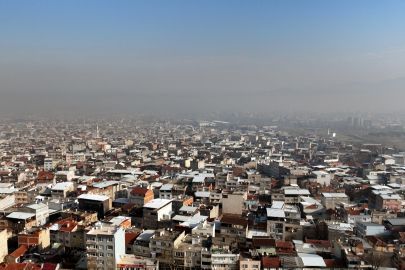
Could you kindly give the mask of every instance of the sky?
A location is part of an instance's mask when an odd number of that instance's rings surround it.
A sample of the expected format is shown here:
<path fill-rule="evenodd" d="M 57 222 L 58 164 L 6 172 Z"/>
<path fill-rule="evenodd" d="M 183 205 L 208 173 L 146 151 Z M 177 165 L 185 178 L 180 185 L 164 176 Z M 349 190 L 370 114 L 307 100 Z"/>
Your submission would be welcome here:
<path fill-rule="evenodd" d="M 3 105 L 15 104 L 19 94 L 55 102 L 60 95 L 81 95 L 85 101 L 87 97 L 104 96 L 108 100 L 117 96 L 141 99 L 147 96 L 151 101 L 165 97 L 163 103 L 172 95 L 177 98 L 186 95 L 192 100 L 202 94 L 228 95 L 277 91 L 299 91 L 303 93 L 321 93 L 332 87 L 357 83 L 376 84 L 405 76 L 405 1 L 288 1 L 208 1 L 26 1 L 0 1 L 0 92 L 3 96 Z"/>

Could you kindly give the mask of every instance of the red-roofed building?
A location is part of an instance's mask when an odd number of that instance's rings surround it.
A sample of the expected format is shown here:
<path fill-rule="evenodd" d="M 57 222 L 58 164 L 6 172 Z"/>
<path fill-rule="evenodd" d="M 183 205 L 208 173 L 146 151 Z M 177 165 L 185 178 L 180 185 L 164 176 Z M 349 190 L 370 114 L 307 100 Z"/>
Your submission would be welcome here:
<path fill-rule="evenodd" d="M 265 270 L 281 270 L 282 268 L 280 262 L 280 258 L 278 257 L 263 257 L 262 260 L 262 269 Z"/>
<path fill-rule="evenodd" d="M 65 248 L 84 248 L 83 231 L 82 226 L 77 223 L 73 218 L 69 217 L 59 221 L 53 224 L 53 226 L 56 226 L 60 229 L 56 230 L 51 230 L 50 236 L 50 240 L 51 244 L 58 243 L 64 243 Z"/>
<path fill-rule="evenodd" d="M 306 243 L 313 244 L 315 247 L 317 252 L 322 252 L 331 253 L 332 251 L 332 247 L 330 242 L 329 241 L 321 240 L 308 239 L 307 238 Z"/>
<path fill-rule="evenodd" d="M 366 236 L 365 239 L 369 245 L 370 244 L 375 250 L 380 251 L 382 251 L 393 252 L 393 251 L 395 247 L 394 242 L 393 243 L 394 237 L 392 236 L 381 236 L 369 235 L 371 236 Z"/>
<path fill-rule="evenodd" d="M 140 234 L 126 232 L 125 234 L 125 238 L 126 254 L 134 254 L 134 243 L 136 239 L 139 235 Z"/>
<path fill-rule="evenodd" d="M 276 255 L 276 243 L 274 239 L 269 236 L 253 236 L 252 241 L 252 245 L 255 250 L 260 254 L 263 255 L 265 252 L 266 254 L 267 255 Z"/>
<path fill-rule="evenodd" d="M 276 241 L 276 250 L 277 254 L 289 253 L 288 254 L 294 253 L 293 246 L 292 242 L 284 241 Z"/>
<path fill-rule="evenodd" d="M 42 264 L 40 263 L 2 263 L 4 264 L 0 264 L 0 270 L 41 270 L 42 266 Z"/>
<path fill-rule="evenodd" d="M 326 268 L 330 269 L 331 270 L 340 270 L 348 267 L 344 259 L 324 259 L 325 265 L 326 263 Z"/>
<path fill-rule="evenodd" d="M 153 191 L 149 189 L 139 188 L 133 188 L 130 194 L 130 202 L 131 204 L 135 204 L 139 207 L 143 207 L 145 204 L 154 199 L 154 195 Z"/>
<path fill-rule="evenodd" d="M 20 257 L 28 251 L 27 247 L 25 246 L 21 246 L 13 252 L 5 257 L 5 262 L 12 263 L 19 263 L 20 261 Z"/>
<path fill-rule="evenodd" d="M 48 263 L 44 263 L 42 270 L 55 270 L 59 269 L 59 264 L 53 263 L 52 263 L 46 262 Z"/>
<path fill-rule="evenodd" d="M 18 235 L 18 245 L 19 247 L 23 246 L 30 247 L 36 246 L 39 252 L 40 252 L 50 246 L 50 231 L 47 229 L 32 229 L 19 234 Z"/>

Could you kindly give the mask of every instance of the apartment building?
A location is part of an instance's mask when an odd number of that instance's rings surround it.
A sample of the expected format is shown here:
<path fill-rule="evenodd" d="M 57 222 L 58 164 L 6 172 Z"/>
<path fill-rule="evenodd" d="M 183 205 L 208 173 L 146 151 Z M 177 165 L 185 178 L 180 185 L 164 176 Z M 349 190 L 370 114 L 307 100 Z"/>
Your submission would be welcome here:
<path fill-rule="evenodd" d="M 241 243 L 245 243 L 248 233 L 248 222 L 247 218 L 235 216 L 228 215 L 224 215 L 220 220 L 221 224 L 221 228 L 220 229 L 221 235 L 225 236 L 226 237 L 234 237 L 238 239 Z"/>
<path fill-rule="evenodd" d="M 402 210 L 402 197 L 397 194 L 378 194 L 376 197 L 375 205 L 375 209 L 380 210 L 389 210 L 397 212 Z"/>
<path fill-rule="evenodd" d="M 60 182 L 53 186 L 51 190 L 51 196 L 56 198 L 60 198 L 60 197 L 64 198 L 70 195 L 74 190 L 74 183 L 72 182 Z"/>
<path fill-rule="evenodd" d="M 346 205 L 349 201 L 349 197 L 346 194 L 342 193 L 322 193 L 321 202 L 325 207 L 327 209 L 333 209 L 335 208 L 337 203 L 346 203 Z"/>
<path fill-rule="evenodd" d="M 171 215 L 172 208 L 172 204 L 171 200 L 163 199 L 154 199 L 145 204 L 143 208 L 143 226 L 146 228 L 155 230 L 159 228 L 159 226 L 158 222 L 164 220 L 171 220 L 172 216 Z"/>
<path fill-rule="evenodd" d="M 44 171 L 53 171 L 58 163 L 58 160 L 53 158 L 45 158 L 44 161 Z"/>
<path fill-rule="evenodd" d="M 149 189 L 139 188 L 133 188 L 130 193 L 129 199 L 131 204 L 134 204 L 138 206 L 136 207 L 142 207 L 150 201 L 154 199 L 154 195 L 153 191 Z"/>
<path fill-rule="evenodd" d="M 36 204 L 31 204 L 26 206 L 22 208 L 21 209 L 22 212 L 30 213 L 34 213 L 35 215 L 37 226 L 41 226 L 49 222 L 49 206 L 43 203 L 34 203 Z"/>
<path fill-rule="evenodd" d="M 284 189 L 284 199 L 285 203 L 295 204 L 299 204 L 301 201 L 301 196 L 309 196 L 310 194 L 309 190 L 305 189 L 298 189 L 292 188 L 294 189 Z"/>
<path fill-rule="evenodd" d="M 161 186 L 159 190 L 159 198 L 162 199 L 172 199 L 173 197 L 173 196 L 172 192 L 174 188 L 174 184 L 165 184 Z"/>
<path fill-rule="evenodd" d="M 79 209 L 81 209 L 87 211 L 94 211 L 98 213 L 98 217 L 99 219 L 104 218 L 105 214 L 111 207 L 111 201 L 110 197 L 98 195 L 90 195 L 85 194 L 81 195 L 77 198 L 79 203 Z"/>
<path fill-rule="evenodd" d="M 211 263 L 212 269 L 223 270 L 236 269 L 234 270 L 239 269 L 239 254 L 230 254 L 216 253 L 211 255 Z"/>
<path fill-rule="evenodd" d="M 36 247 L 38 252 L 41 252 L 46 249 L 50 246 L 50 231 L 49 229 L 45 229 L 34 227 L 29 230 L 24 231 L 20 233 L 17 235 L 18 239 L 18 247 L 24 246 L 29 248 L 32 247 Z"/>
<path fill-rule="evenodd" d="M 120 259 L 117 264 L 116 267 L 117 270 L 137 269 L 154 270 L 158 270 L 159 268 L 159 260 L 151 258 L 139 257 L 132 254 L 127 254 L 120 256 Z"/>
<path fill-rule="evenodd" d="M 172 264 L 176 262 L 176 253 L 180 244 L 185 237 L 186 236 L 185 231 L 179 232 L 181 231 L 176 231 L 164 229 L 160 229 L 155 232 L 155 236 L 150 241 L 150 250 L 152 254 L 155 253 L 161 264 L 168 265 Z"/>
<path fill-rule="evenodd" d="M 150 246 L 150 241 L 154 238 L 156 230 L 143 230 L 138 236 L 135 241 L 132 250 L 135 255 L 139 256 L 150 257 L 152 256 Z"/>
<path fill-rule="evenodd" d="M 111 270 L 115 269 L 122 256 L 126 255 L 125 254 L 125 231 L 121 226 L 117 226 L 100 222 L 99 222 L 87 232 L 85 236 L 86 240 L 87 260 L 87 269 L 92 270 Z"/>
<path fill-rule="evenodd" d="M 267 234 L 273 238 L 273 239 L 280 240 L 284 241 L 285 237 L 285 213 L 283 208 L 267 208 Z"/>

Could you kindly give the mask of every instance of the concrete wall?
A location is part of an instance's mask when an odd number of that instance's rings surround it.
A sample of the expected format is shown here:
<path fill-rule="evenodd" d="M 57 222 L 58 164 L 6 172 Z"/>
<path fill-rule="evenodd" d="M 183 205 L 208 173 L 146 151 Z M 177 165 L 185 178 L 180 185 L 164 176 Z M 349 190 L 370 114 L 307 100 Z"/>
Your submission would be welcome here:
<path fill-rule="evenodd" d="M 0 244 L 1 242 L 0 249 L 0 262 L 3 262 L 5 257 L 8 253 L 7 235 L 7 230 L 5 229 L 0 232 Z"/>
<path fill-rule="evenodd" d="M 228 198 L 222 198 L 222 212 L 225 214 L 231 214 L 242 215 L 243 201 L 243 195 L 237 194 L 230 194 L 229 193 Z"/>

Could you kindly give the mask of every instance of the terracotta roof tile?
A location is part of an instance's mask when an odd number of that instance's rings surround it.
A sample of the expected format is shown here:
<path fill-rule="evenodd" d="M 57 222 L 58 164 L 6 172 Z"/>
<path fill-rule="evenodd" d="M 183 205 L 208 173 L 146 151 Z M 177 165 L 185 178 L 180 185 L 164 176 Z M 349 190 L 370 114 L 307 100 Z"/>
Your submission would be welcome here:
<path fill-rule="evenodd" d="M 223 223 L 225 223 L 237 225 L 248 225 L 248 220 L 246 218 L 234 216 L 229 216 L 225 215 L 221 218 L 220 222 Z"/>
<path fill-rule="evenodd" d="M 24 253 L 28 251 L 27 247 L 23 245 L 16 250 L 9 255 L 15 258 L 17 258 L 24 254 Z"/>
<path fill-rule="evenodd" d="M 293 248 L 293 246 L 292 242 L 282 241 L 276 241 L 276 247 L 279 248 Z"/>
<path fill-rule="evenodd" d="M 276 245 L 275 240 L 269 237 L 263 236 L 265 237 L 255 237 L 254 235 L 252 242 L 254 247 L 255 246 L 270 246 L 275 247 Z"/>
<path fill-rule="evenodd" d="M 125 244 L 133 244 L 135 240 L 139 235 L 140 234 L 132 233 L 127 233 L 129 232 L 125 233 Z"/>
<path fill-rule="evenodd" d="M 131 193 L 134 194 L 145 194 L 150 190 L 148 189 L 139 188 L 136 188 L 132 189 Z"/>
<path fill-rule="evenodd" d="M 326 265 L 327 268 L 347 268 L 347 266 L 344 260 L 342 259 L 324 259 L 324 261 Z"/>
<path fill-rule="evenodd" d="M 278 257 L 268 257 L 270 258 L 264 257 L 263 259 L 262 257 L 263 267 L 268 268 L 279 268 L 280 266 L 280 258 Z"/>

